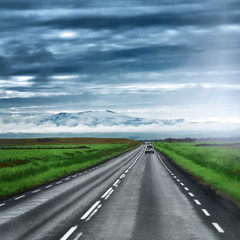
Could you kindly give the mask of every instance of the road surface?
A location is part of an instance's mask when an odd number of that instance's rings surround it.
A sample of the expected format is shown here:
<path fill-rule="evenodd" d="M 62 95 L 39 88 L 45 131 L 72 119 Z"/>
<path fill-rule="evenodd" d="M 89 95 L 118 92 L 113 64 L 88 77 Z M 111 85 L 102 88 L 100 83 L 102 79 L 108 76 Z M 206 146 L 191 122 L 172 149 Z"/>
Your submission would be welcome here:
<path fill-rule="evenodd" d="M 216 198 L 214 194 L 210 194 L 174 166 L 157 151 L 153 154 L 144 154 L 144 146 L 141 147 L 86 171 L 77 173 L 19 195 L 7 200 L 0 202 L 0 240 L 33 240 L 37 239 L 52 240 L 75 240 L 79 239 L 100 240 L 119 240 L 123 239 L 150 240 L 160 239 L 199 240 L 223 239 L 232 240 L 240 240 L 240 220 L 238 212 L 232 212 Z"/>

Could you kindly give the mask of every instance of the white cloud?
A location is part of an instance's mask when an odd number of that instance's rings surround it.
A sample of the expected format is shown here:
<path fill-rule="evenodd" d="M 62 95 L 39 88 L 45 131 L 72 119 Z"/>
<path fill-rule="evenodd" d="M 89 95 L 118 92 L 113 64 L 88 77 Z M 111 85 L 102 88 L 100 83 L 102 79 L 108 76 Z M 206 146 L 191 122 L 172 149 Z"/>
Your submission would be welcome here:
<path fill-rule="evenodd" d="M 62 32 L 60 35 L 61 38 L 74 38 L 76 35 L 76 33 L 74 32 Z"/>

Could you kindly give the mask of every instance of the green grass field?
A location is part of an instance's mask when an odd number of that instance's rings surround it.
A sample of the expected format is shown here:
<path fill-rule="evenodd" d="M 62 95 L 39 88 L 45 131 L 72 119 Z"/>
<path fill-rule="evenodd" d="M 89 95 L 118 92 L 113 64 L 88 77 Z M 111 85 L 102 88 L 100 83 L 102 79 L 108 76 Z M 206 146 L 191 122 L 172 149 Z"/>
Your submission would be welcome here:
<path fill-rule="evenodd" d="M 230 197 L 240 204 L 240 147 L 236 143 L 227 145 L 219 143 L 209 144 L 204 145 L 204 143 L 194 142 L 196 143 L 176 143 L 157 142 L 153 144 L 156 148 L 178 165 L 199 178 L 206 184 L 213 187 L 216 190 Z"/>
<path fill-rule="evenodd" d="M 93 138 L 92 145 L 88 139 L 85 144 L 78 144 L 79 141 L 69 141 L 70 144 L 58 144 L 50 142 L 48 144 L 37 141 L 35 145 L 33 141 L 26 142 L 23 146 L 16 143 L 12 144 L 8 142 L 3 143 L 3 140 L 0 147 L 0 197 L 2 197 L 31 188 L 74 172 L 96 164 L 122 153 L 135 147 L 140 144 L 138 142 L 126 139 L 118 140 L 114 141 L 113 139 L 99 141 Z"/>

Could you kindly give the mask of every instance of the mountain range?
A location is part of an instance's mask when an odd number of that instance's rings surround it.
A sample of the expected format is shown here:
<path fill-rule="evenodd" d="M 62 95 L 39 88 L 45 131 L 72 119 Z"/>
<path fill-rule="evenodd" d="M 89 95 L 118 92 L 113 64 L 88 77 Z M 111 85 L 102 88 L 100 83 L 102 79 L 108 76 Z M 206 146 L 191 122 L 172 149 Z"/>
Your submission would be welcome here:
<path fill-rule="evenodd" d="M 75 113 L 69 113 L 63 112 L 49 116 L 39 120 L 37 123 L 39 125 L 51 124 L 58 127 L 62 126 L 75 127 L 79 125 L 84 125 L 90 127 L 95 127 L 99 125 L 110 126 L 124 125 L 129 126 L 151 125 L 153 124 L 162 125 L 166 125 L 170 126 L 178 123 L 182 123 L 187 120 L 183 119 L 166 120 L 146 119 L 137 117 L 133 117 L 117 113 L 109 110 L 103 111 L 87 111 Z"/>
<path fill-rule="evenodd" d="M 236 122 L 228 123 L 207 121 L 205 122 L 200 122 L 190 121 L 182 118 L 170 119 L 150 119 L 125 115 L 109 110 L 105 110 L 103 111 L 87 111 L 75 113 L 61 112 L 56 114 L 44 113 L 0 113 L 0 138 L 12 138 L 51 137 L 68 137 L 72 136 L 93 137 L 124 137 L 136 139 L 157 139 L 169 137 L 233 137 L 240 136 L 240 123 Z"/>

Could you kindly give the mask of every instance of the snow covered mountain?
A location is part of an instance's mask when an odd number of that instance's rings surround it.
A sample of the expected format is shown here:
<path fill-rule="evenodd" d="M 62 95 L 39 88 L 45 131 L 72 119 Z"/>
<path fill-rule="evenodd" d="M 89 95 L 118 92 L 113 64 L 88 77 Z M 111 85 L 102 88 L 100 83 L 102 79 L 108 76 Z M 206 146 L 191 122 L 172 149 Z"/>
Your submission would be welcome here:
<path fill-rule="evenodd" d="M 136 139 L 153 139 L 171 137 L 187 137 L 191 136 L 196 137 L 208 137 L 212 136 L 225 137 L 239 136 L 240 132 L 240 123 L 238 122 L 225 123 L 217 122 L 203 122 L 189 121 L 181 118 L 172 120 L 164 119 L 148 119 L 137 117 L 133 117 L 107 110 L 103 111 L 87 111 L 75 113 L 70 113 L 64 112 L 56 114 L 40 113 L 0 113 L 0 137 L 5 138 L 12 138 L 57 136 L 62 137 L 77 136 L 108 137 L 126 137 Z"/>
<path fill-rule="evenodd" d="M 67 113 L 65 112 L 52 115 L 38 121 L 38 125 L 52 124 L 58 127 L 61 126 L 75 127 L 79 125 L 83 125 L 91 127 L 94 127 L 99 125 L 110 126 L 122 125 L 131 126 L 149 125 L 153 124 L 164 125 L 174 125 L 178 123 L 181 123 L 185 121 L 184 119 L 166 120 L 152 120 L 124 115 L 108 110 L 104 111 L 88 111 L 76 113 Z"/>

